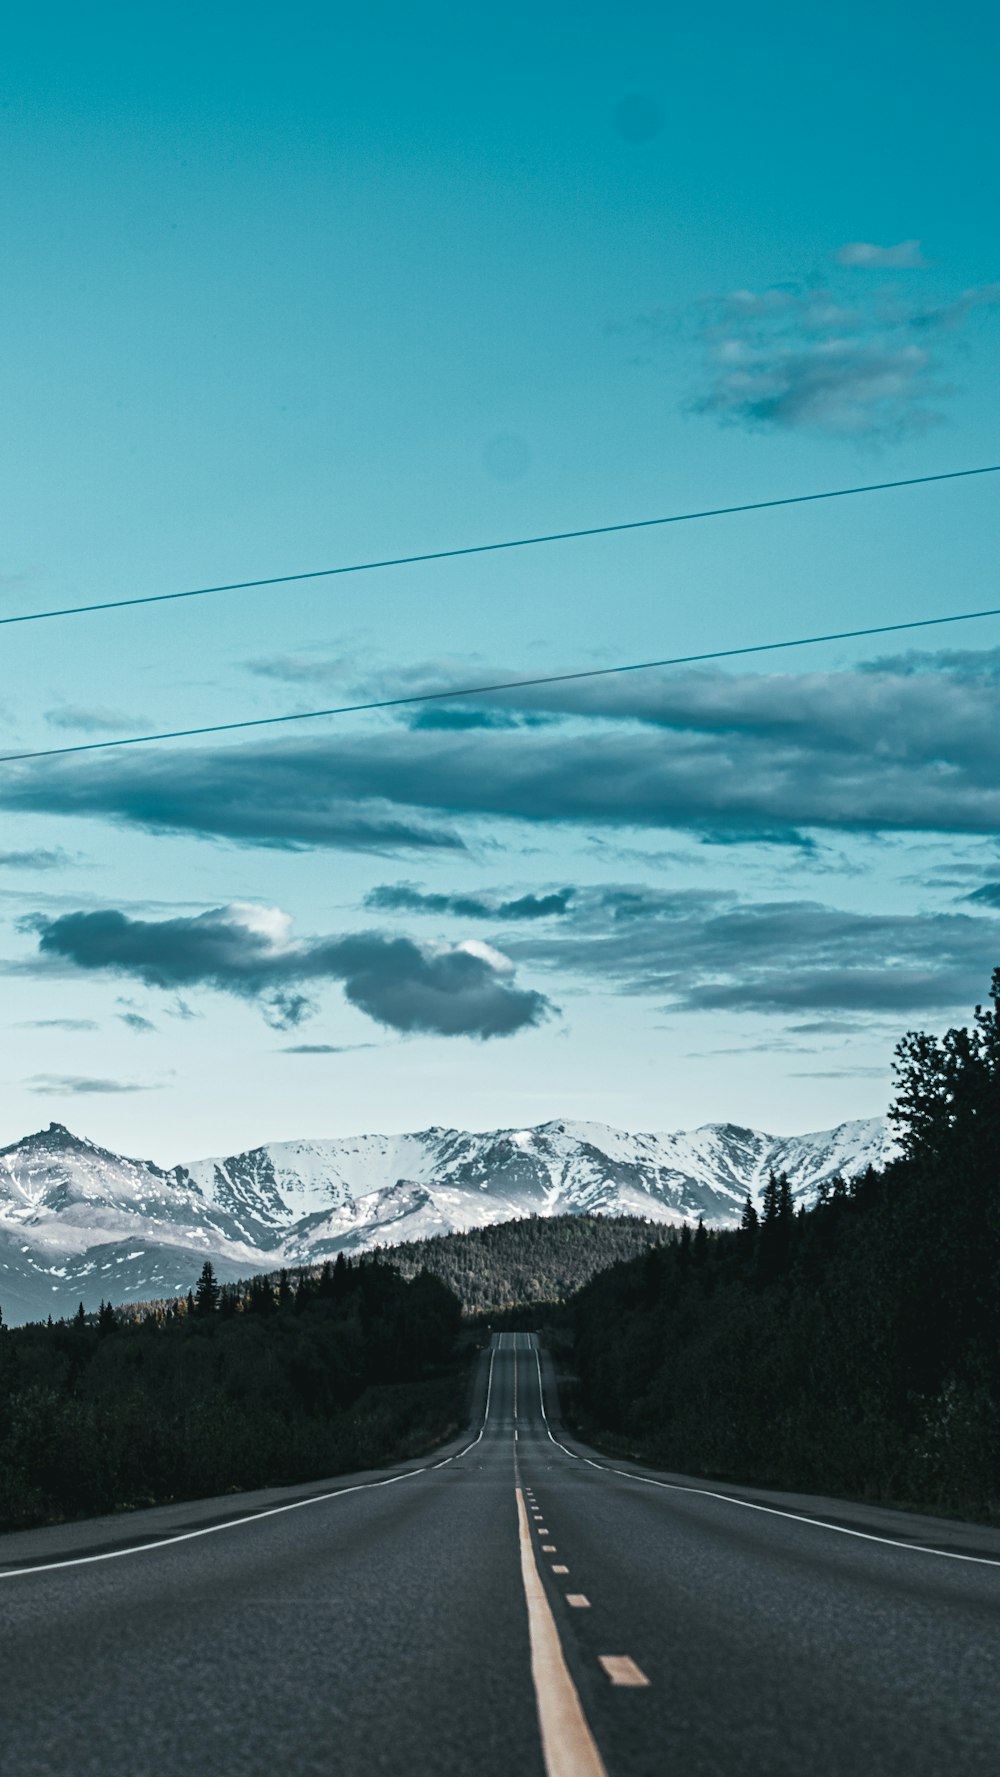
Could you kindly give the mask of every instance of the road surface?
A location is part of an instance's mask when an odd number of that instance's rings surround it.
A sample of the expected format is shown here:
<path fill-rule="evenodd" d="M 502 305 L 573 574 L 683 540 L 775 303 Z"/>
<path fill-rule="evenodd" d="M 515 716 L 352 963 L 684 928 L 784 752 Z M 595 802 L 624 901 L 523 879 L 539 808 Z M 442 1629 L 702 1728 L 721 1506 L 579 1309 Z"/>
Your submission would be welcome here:
<path fill-rule="evenodd" d="M 595 1455 L 562 1432 L 553 1388 L 531 1335 L 502 1334 L 482 1357 L 475 1437 L 401 1469 L 300 1489 L 209 1502 L 0 1538 L 0 1769 L 5 1777 L 161 1777 L 189 1770 L 221 1777 L 470 1777 L 953 1777 L 1000 1772 L 1000 1534 L 889 1513 L 689 1483 L 682 1487 Z"/>

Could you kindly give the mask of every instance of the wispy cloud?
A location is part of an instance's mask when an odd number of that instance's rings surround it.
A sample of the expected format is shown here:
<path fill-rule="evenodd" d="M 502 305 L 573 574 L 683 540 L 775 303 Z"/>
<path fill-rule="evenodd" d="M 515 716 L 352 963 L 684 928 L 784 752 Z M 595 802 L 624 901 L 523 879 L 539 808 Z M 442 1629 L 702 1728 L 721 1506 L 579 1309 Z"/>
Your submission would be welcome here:
<path fill-rule="evenodd" d="M 964 898 L 967 902 L 1000 909 L 1000 882 L 986 883 Z"/>
<path fill-rule="evenodd" d="M 424 893 L 410 884 L 379 885 L 365 896 L 364 906 L 381 911 L 404 911 L 434 915 L 449 914 L 457 917 L 499 922 L 531 920 L 561 916 L 567 912 L 573 897 L 573 890 L 566 888 L 543 894 L 530 893 L 508 899 L 495 896 L 454 893 Z"/>
<path fill-rule="evenodd" d="M 890 1070 L 888 1066 L 845 1066 L 819 1070 L 797 1070 L 790 1073 L 790 1078 L 815 1079 L 888 1078 Z"/>
<path fill-rule="evenodd" d="M 72 861 L 66 853 L 58 848 L 34 848 L 23 850 L 0 851 L 0 868 L 36 870 L 52 870 L 66 868 Z"/>
<path fill-rule="evenodd" d="M 840 279 L 830 288 L 796 284 L 734 291 L 699 305 L 696 325 L 703 355 L 705 385 L 690 403 L 691 411 L 753 428 L 815 431 L 856 439 L 898 438 L 940 422 L 942 397 L 946 394 L 944 336 L 961 328 L 974 310 L 1000 308 L 1000 285 L 993 283 L 961 291 L 956 297 L 930 304 L 902 291 Z M 918 243 L 908 241 L 890 249 L 855 242 L 839 251 L 841 265 L 856 268 L 913 268 Z"/>
<path fill-rule="evenodd" d="M 895 346 L 856 339 L 832 337 L 805 344 L 789 340 L 764 344 L 730 332 L 712 345 L 709 355 L 714 371 L 709 389 L 692 402 L 692 411 L 747 425 L 783 429 L 812 429 L 841 435 L 894 437 L 925 429 L 935 421 L 927 402 L 933 392 L 930 352 L 912 342 Z"/>
<path fill-rule="evenodd" d="M 851 1015 L 909 1018 L 965 1009 L 981 995 L 1000 954 L 1000 920 L 967 914 L 880 915 L 849 912 L 817 902 L 800 900 L 755 901 L 712 890 L 669 891 L 632 885 L 579 888 L 569 919 L 546 931 L 519 934 L 508 943 L 512 957 L 536 968 L 576 974 L 628 994 L 657 997 L 674 1011 L 758 1012 L 792 1019 L 795 1033 L 848 1034 Z"/>
<path fill-rule="evenodd" d="M 127 1011 L 117 1015 L 120 1021 L 136 1034 L 148 1034 L 156 1031 L 156 1025 L 146 1017 L 134 1011 Z"/>
<path fill-rule="evenodd" d="M 197 915 L 154 920 L 133 919 L 118 910 L 72 913 L 54 919 L 36 915 L 21 923 L 38 934 L 40 958 L 60 961 L 76 969 L 127 976 L 164 991 L 201 985 L 257 1003 L 275 1028 L 293 1027 L 315 1009 L 309 992 L 323 982 L 340 982 L 349 1002 L 376 1022 L 398 1031 L 485 1038 L 504 1036 L 540 1023 L 554 1009 L 540 993 L 518 987 L 510 958 L 477 941 L 433 945 L 371 932 L 297 941 L 292 938 L 289 918 L 278 909 L 236 903 Z"/>
<path fill-rule="evenodd" d="M 893 245 L 883 246 L 872 243 L 858 241 L 846 243 L 839 248 L 835 256 L 839 264 L 848 267 L 864 269 L 885 270 L 926 269 L 929 263 L 922 254 L 922 244 L 919 239 L 909 239 Z"/>
<path fill-rule="evenodd" d="M 383 1046 L 375 1043 L 364 1043 L 336 1045 L 323 1043 L 285 1045 L 281 1048 L 282 1053 L 298 1055 L 339 1055 L 368 1050 Z"/>
<path fill-rule="evenodd" d="M 48 724 L 57 729 L 84 734 L 123 733 L 139 730 L 148 725 L 147 718 L 108 708 L 62 705 L 47 711 L 45 717 Z"/>
<path fill-rule="evenodd" d="M 51 1074 L 38 1074 L 30 1077 L 25 1083 L 26 1090 L 39 1096 L 62 1095 L 83 1095 L 124 1094 L 159 1089 L 149 1085 L 107 1078 L 73 1075 Z"/>
<path fill-rule="evenodd" d="M 61 1018 L 57 1017 L 22 1021 L 20 1028 L 53 1029 L 59 1029 L 71 1032 L 87 1032 L 97 1030 L 99 1026 L 96 1020 L 85 1018 Z"/>

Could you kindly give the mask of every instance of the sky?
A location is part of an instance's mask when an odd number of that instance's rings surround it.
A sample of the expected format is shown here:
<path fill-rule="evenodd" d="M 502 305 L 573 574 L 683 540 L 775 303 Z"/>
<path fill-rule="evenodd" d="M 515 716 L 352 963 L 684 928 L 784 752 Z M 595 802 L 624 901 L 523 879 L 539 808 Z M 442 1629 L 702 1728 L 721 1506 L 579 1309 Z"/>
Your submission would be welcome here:
<path fill-rule="evenodd" d="M 978 5 L 803 8 L 522 7 L 116 6 L 94 2 L 6 19 L 0 106 L 0 225 L 6 245 L 0 336 L 0 618 L 984 466 L 1000 461 L 995 416 L 1000 346 L 996 15 Z M 570 1116 L 648 1130 L 730 1121 L 790 1134 L 885 1111 L 899 1036 L 966 1021 L 1000 960 L 1000 618 L 185 740 L 0 763 L 0 1146 L 55 1119 L 107 1146 L 169 1164 L 288 1138 L 444 1126 L 493 1129 Z M 951 615 L 996 605 L 996 476 L 987 476 L 514 550 L 0 627 L 0 751 L 22 753 Z"/>

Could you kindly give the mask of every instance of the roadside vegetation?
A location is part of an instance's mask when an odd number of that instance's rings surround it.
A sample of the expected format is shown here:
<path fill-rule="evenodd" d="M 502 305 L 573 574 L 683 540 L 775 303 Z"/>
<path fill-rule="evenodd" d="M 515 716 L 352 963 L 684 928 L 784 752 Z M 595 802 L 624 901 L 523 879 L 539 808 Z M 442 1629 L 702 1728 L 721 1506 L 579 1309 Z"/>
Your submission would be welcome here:
<path fill-rule="evenodd" d="M 349 1265 L 341 1258 L 318 1277 L 219 1286 L 207 1262 L 195 1294 L 139 1313 L 103 1307 L 98 1316 L 0 1331 L 0 1528 L 6 1529 L 240 1489 L 301 1482 L 404 1458 L 443 1441 L 464 1423 L 469 1371 L 455 1352 L 461 1304 L 439 1280 L 423 1272 L 406 1281 L 392 1267 L 371 1259 Z"/>
<path fill-rule="evenodd" d="M 760 1215 L 749 1198 L 738 1230 L 665 1229 L 636 1218 L 532 1217 L 301 1272 L 219 1286 L 208 1262 L 187 1300 L 142 1304 L 59 1323 L 0 1330 L 0 1529 L 330 1475 L 397 1460 L 441 1442 L 464 1423 L 468 1385 L 461 1321 L 550 1326 L 561 1350 L 572 1332 L 579 1384 L 564 1395 L 564 1409 L 582 1435 L 676 1471 L 1000 1519 L 1000 970 L 989 1007 L 941 1039 L 912 1033 L 897 1047 L 894 1119 L 902 1154 L 884 1170 L 832 1183 L 812 1210 L 796 1210 L 786 1178 L 770 1179 Z"/>
<path fill-rule="evenodd" d="M 219 1285 L 209 1262 L 188 1298 L 102 1307 L 100 1314 L 0 1330 L 0 1529 L 257 1487 L 300 1482 L 398 1460 L 441 1442 L 464 1424 L 472 1336 L 459 1337 L 462 1319 L 536 1325 L 543 1305 L 558 1305 L 598 1269 L 672 1234 L 638 1218 L 584 1217 L 523 1220 L 407 1245 L 309 1270 Z"/>
<path fill-rule="evenodd" d="M 918 1033 L 907 1036 L 896 1050 L 897 1097 L 891 1112 L 903 1153 L 883 1171 L 835 1183 L 810 1212 L 796 1212 L 785 1179 L 771 1179 L 760 1219 L 749 1201 L 739 1231 L 685 1231 L 680 1241 L 604 1271 L 581 1290 L 574 1303 L 575 1359 L 580 1378 L 577 1429 L 668 1468 L 707 1476 L 861 1497 L 995 1519 L 1000 1517 L 1000 972 L 993 978 L 992 1007 L 976 1010 L 974 1022 L 939 1039 Z"/>

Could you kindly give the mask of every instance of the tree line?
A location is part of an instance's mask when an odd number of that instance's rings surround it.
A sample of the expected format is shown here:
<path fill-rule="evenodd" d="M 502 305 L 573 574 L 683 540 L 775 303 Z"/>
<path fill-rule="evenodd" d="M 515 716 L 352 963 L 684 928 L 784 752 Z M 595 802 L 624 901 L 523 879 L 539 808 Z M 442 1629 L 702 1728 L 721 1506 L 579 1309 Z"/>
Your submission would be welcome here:
<path fill-rule="evenodd" d="M 442 1280 L 460 1299 L 467 1316 L 509 1316 L 519 1310 L 563 1304 L 596 1272 L 675 1237 L 672 1229 L 637 1216 L 608 1217 L 585 1214 L 548 1217 L 532 1216 L 386 1248 L 384 1256 L 406 1276 L 424 1268 Z M 536 1327 L 540 1316 L 530 1313 L 522 1317 L 526 1326 Z"/>
<path fill-rule="evenodd" d="M 0 1331 L 0 1527 L 5 1528 L 245 1488 L 297 1482 L 392 1461 L 448 1437 L 463 1422 L 466 1376 L 455 1356 L 461 1304 L 439 1279 L 423 1271 L 408 1279 L 376 1258 L 347 1263 L 342 1255 L 314 1277 L 254 1278 L 243 1284 L 219 1284 L 209 1261 L 187 1300 L 122 1310 L 105 1303 L 98 1314 Z"/>
<path fill-rule="evenodd" d="M 812 1210 L 796 1209 L 786 1177 L 770 1178 L 760 1214 L 748 1199 L 739 1230 L 685 1229 L 679 1241 L 602 1272 L 580 1291 L 573 1304 L 581 1428 L 671 1469 L 734 1480 L 830 1491 L 982 1516 L 1000 1516 L 1000 969 L 994 974 L 990 1005 L 942 1038 L 910 1032 L 896 1048 L 896 1098 L 890 1113 L 902 1151 L 885 1169 L 826 1187 Z"/>

